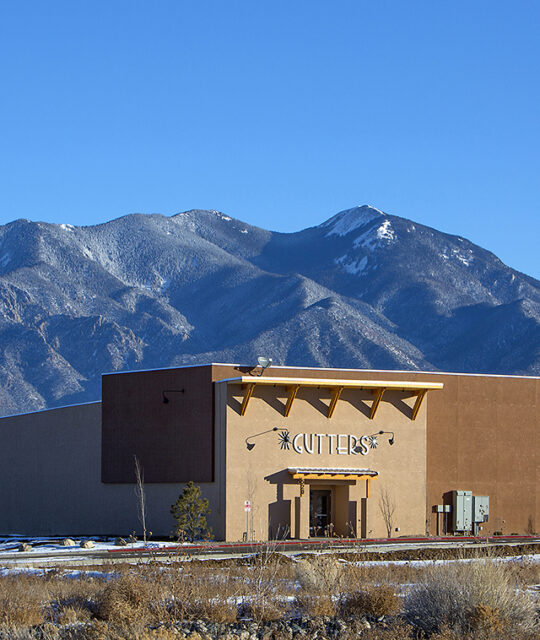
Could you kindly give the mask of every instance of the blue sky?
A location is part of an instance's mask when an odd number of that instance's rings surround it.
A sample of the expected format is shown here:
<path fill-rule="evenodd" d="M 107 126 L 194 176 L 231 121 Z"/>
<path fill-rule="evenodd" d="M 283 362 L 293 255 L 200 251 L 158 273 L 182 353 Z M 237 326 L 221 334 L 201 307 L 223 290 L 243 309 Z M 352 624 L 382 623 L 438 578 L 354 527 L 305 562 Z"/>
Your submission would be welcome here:
<path fill-rule="evenodd" d="M 257 226 L 288 232 L 321 223 L 339 210 L 364 203 L 467 238 L 496 253 L 505 263 L 540 279 L 538 254 L 540 183 L 540 4 L 536 1 L 417 2 L 317 1 L 135 1 L 9 1 L 0 4 L 0 224 L 19 218 L 86 225 L 98 223 L 132 212 L 160 212 L 168 215 L 191 208 L 215 208 Z"/>

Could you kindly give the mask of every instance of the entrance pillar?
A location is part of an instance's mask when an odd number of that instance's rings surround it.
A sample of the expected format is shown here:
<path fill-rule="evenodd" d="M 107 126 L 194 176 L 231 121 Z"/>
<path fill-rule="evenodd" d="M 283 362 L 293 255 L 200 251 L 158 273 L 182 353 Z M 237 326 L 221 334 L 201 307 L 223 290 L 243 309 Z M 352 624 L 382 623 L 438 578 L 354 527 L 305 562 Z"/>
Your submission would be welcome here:
<path fill-rule="evenodd" d="M 305 539 L 309 538 L 309 498 L 310 494 L 309 489 L 308 485 L 302 495 L 295 497 L 295 522 L 294 520 L 295 528 L 293 537 L 296 539 Z"/>
<path fill-rule="evenodd" d="M 349 514 L 349 484 L 345 485 L 335 485 L 335 531 L 336 535 L 344 537 L 350 537 Z"/>
<path fill-rule="evenodd" d="M 370 480 L 366 478 L 366 488 L 365 497 L 361 499 L 361 521 L 360 534 L 361 538 L 367 538 L 369 533 L 368 522 L 368 504 L 370 493 Z"/>

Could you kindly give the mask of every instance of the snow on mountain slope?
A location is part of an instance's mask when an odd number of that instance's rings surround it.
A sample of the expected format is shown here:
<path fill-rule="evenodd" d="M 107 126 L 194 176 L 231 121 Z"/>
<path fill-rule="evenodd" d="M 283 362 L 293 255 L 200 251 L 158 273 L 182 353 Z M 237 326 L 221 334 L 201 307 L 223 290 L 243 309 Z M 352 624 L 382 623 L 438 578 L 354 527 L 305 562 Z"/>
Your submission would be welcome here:
<path fill-rule="evenodd" d="M 17 220 L 0 228 L 0 415 L 99 398 L 101 372 L 222 360 L 252 362 L 264 351 L 282 364 L 411 369 L 437 369 L 500 373 L 540 374 L 540 283 L 505 266 L 492 254 L 467 241 L 363 205 L 339 213 L 321 225 L 286 235 L 254 227 L 216 211 L 194 210 L 172 216 L 134 214 L 89 228 Z"/>

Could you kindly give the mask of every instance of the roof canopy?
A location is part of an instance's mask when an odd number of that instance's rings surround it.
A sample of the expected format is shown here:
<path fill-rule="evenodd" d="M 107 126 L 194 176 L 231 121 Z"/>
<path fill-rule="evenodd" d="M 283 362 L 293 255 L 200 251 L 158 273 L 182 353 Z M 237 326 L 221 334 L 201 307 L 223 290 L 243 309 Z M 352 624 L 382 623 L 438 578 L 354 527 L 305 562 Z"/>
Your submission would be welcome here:
<path fill-rule="evenodd" d="M 370 419 L 373 419 L 386 390 L 408 391 L 417 397 L 412 412 L 411 419 L 415 421 L 426 393 L 430 390 L 439 390 L 444 387 L 443 383 L 434 382 L 404 381 L 358 380 L 342 379 L 306 378 L 266 377 L 243 376 L 226 380 L 227 384 L 241 384 L 244 390 L 244 395 L 240 413 L 244 416 L 250 400 L 256 387 L 261 386 L 285 387 L 288 392 L 288 396 L 283 416 L 288 417 L 299 389 L 305 387 L 330 389 L 332 396 L 328 409 L 328 418 L 332 417 L 343 390 L 348 389 L 370 390 L 375 394 L 370 411 Z"/>
<path fill-rule="evenodd" d="M 294 479 L 306 480 L 310 479 L 325 480 L 331 479 L 334 480 L 353 480 L 374 478 L 378 476 L 378 472 L 368 469 L 331 468 L 309 468 L 303 467 L 301 468 L 289 468 L 288 471 Z"/>

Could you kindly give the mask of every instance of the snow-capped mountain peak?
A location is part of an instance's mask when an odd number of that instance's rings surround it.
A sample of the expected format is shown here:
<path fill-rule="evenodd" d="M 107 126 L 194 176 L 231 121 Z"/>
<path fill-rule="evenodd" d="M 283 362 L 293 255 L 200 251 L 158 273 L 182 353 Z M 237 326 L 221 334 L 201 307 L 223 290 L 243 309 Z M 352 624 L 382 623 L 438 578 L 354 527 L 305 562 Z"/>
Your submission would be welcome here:
<path fill-rule="evenodd" d="M 252 226 L 218 211 L 194 210 L 173 216 L 134 214 L 86 228 L 18 220 L 0 228 L 0 415 L 99 399 L 101 372 L 146 369 L 214 361 L 253 363 L 261 352 L 272 354 L 275 364 L 502 373 L 540 375 L 540 283 L 503 265 L 494 255 L 465 240 L 365 205 L 340 212 L 321 225 L 292 233 L 279 233 Z"/>
<path fill-rule="evenodd" d="M 333 235 L 344 236 L 382 216 L 387 216 L 384 212 L 368 205 L 362 205 L 340 212 L 321 225 L 330 229 L 326 234 L 327 237 Z"/>

